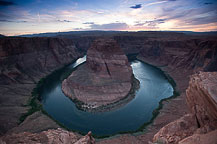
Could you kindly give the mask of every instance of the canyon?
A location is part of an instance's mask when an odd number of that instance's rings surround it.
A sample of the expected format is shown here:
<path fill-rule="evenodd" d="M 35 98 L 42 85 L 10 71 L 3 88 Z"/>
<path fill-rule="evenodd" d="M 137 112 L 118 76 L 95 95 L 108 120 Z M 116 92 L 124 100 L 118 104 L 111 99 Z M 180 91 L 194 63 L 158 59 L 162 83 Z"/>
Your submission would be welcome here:
<path fill-rule="evenodd" d="M 210 136 L 210 143 L 213 142 L 212 137 L 216 136 L 216 80 L 217 62 L 217 36 L 191 35 L 187 35 L 182 33 L 170 32 L 125 32 L 123 33 L 110 33 L 106 36 L 115 39 L 124 52 L 129 57 L 135 55 L 139 59 L 162 69 L 165 73 L 173 78 L 176 83 L 176 89 L 180 94 L 180 96 L 162 102 L 163 106 L 155 120 L 147 127 L 145 131 L 138 135 L 130 134 L 124 134 L 109 138 L 97 140 L 96 143 L 147 143 L 152 142 L 177 143 L 197 143 L 198 136 L 202 142 L 207 140 L 205 139 Z M 11 137 L 18 139 L 24 136 L 35 135 L 34 138 L 49 132 L 53 129 L 54 133 L 60 126 L 48 116 L 39 109 L 32 112 L 29 103 L 31 100 L 32 92 L 39 80 L 52 72 L 70 63 L 80 57 L 85 55 L 92 42 L 102 35 L 80 35 L 64 35 L 53 37 L 36 37 L 32 38 L 10 37 L 6 37 L 0 38 L 0 67 L 1 71 L 0 76 L 0 116 L 0 128 L 1 140 L 6 143 L 6 139 Z M 28 112 L 30 113 L 21 122 L 19 118 Z M 77 133 L 77 140 L 83 137 Z M 177 131 L 185 131 L 181 134 Z M 36 100 L 39 105 L 40 101 Z"/>

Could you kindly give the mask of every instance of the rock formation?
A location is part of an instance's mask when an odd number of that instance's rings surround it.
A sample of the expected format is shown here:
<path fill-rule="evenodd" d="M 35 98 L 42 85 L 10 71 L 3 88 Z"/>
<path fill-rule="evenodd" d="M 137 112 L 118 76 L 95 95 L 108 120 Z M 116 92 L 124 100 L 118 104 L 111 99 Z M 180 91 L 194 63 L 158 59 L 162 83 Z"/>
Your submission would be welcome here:
<path fill-rule="evenodd" d="M 121 49 L 114 40 L 110 39 L 97 39 L 88 50 L 87 55 L 87 59 L 86 64 L 79 67 L 66 79 L 62 83 L 62 89 L 65 94 L 72 99 L 75 99 L 83 103 L 82 108 L 92 109 L 96 109 L 96 108 L 114 103 L 126 97 L 130 91 L 132 87 L 132 68 L 128 62 L 127 58 Z"/>
<path fill-rule="evenodd" d="M 74 40 L 55 38 L 31 38 L 9 37 L 0 38 L 0 116 L 0 135 L 17 126 L 18 126 L 20 117 L 31 108 L 26 106 L 31 98 L 31 93 L 37 82 L 42 78 L 53 71 L 64 66 L 65 65 L 70 63 L 80 57 L 84 55 L 76 46 Z M 38 118 L 44 117 L 43 114 L 38 114 Z M 47 127 L 46 119 L 44 124 L 43 128 Z M 45 121 L 40 121 L 41 125 Z"/>
<path fill-rule="evenodd" d="M 191 76 L 188 89 L 186 91 L 187 96 L 186 98 L 192 114 L 185 115 L 185 116 L 165 126 L 154 136 L 153 141 L 156 142 L 160 142 L 168 144 L 169 143 L 187 143 L 191 144 L 204 143 L 217 143 L 217 138 L 216 140 L 217 132 L 216 133 L 217 125 L 217 72 L 201 72 Z"/>
<path fill-rule="evenodd" d="M 53 129 L 52 129 L 38 133 L 34 133 L 26 132 L 15 134 L 6 135 L 2 137 L 0 137 L 0 143 L 3 144 L 15 144 L 19 143 L 32 144 L 94 144 L 95 142 L 94 138 L 91 136 L 91 132 L 89 132 L 86 136 L 82 137 L 79 136 L 74 133 L 59 128 L 55 130 Z"/>
<path fill-rule="evenodd" d="M 186 97 L 188 105 L 191 111 L 195 116 L 197 120 L 198 127 L 203 130 L 204 133 L 217 129 L 217 72 L 200 72 L 197 74 L 192 75 L 190 80 L 188 89 L 186 91 L 187 97 Z"/>
<path fill-rule="evenodd" d="M 161 68 L 171 76 L 176 82 L 180 95 L 176 98 L 163 102 L 164 105 L 160 113 L 151 125 L 146 128 L 146 132 L 138 136 L 130 135 L 120 135 L 122 136 L 100 141 L 100 143 L 125 143 L 129 141 L 136 144 L 139 140 L 143 144 L 151 141 L 155 133 L 159 132 L 159 129 L 171 122 L 176 120 L 185 115 L 188 111 L 187 105 L 185 102 L 185 91 L 188 86 L 189 78 L 190 75 L 199 70 L 206 71 L 217 71 L 217 36 L 210 36 L 186 35 L 181 33 L 171 32 L 126 32 L 122 33 L 118 32 L 108 36 L 111 36 L 115 39 L 127 56 L 135 53 L 139 55 L 139 59 L 154 65 L 157 66 L 165 66 Z M 31 97 L 31 93 L 39 79 L 49 74 L 54 70 L 59 68 L 83 55 L 89 47 L 91 42 L 95 39 L 106 35 L 106 32 L 96 35 L 92 34 L 86 35 L 62 35 L 61 38 L 46 38 L 40 37 L 31 38 L 9 37 L 4 37 L 0 38 L 0 135 L 4 134 L 9 130 L 18 126 L 20 116 L 28 111 L 29 107 L 25 106 Z M 28 118 L 12 132 L 17 132 L 20 130 L 33 133 L 59 127 L 54 121 L 42 113 L 35 113 Z M 198 134 L 194 138 L 202 137 L 203 134 Z M 214 131 L 210 131 L 207 135 Z"/>
<path fill-rule="evenodd" d="M 186 138 L 179 142 L 179 144 L 216 144 L 217 142 L 216 138 L 217 134 L 217 130 L 215 130 L 208 133 L 204 134 L 195 134 Z"/>

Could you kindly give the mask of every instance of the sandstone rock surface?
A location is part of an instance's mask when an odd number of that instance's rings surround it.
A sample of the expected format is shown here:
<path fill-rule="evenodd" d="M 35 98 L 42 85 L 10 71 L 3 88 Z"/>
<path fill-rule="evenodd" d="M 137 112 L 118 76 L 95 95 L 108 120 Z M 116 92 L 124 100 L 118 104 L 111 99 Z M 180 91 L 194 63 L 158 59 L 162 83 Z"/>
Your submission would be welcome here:
<path fill-rule="evenodd" d="M 210 126 L 211 131 L 212 129 L 217 129 L 217 72 L 199 72 L 198 74 L 194 74 L 191 78 L 190 80 L 188 89 L 186 90 L 187 98 L 187 102 L 190 108 L 191 112 L 195 115 L 198 122 L 199 127 Z"/>
<path fill-rule="evenodd" d="M 217 143 L 217 138 L 216 140 L 217 135 L 216 131 L 217 127 L 217 72 L 199 72 L 199 73 L 192 75 L 190 79 L 189 86 L 186 92 L 187 97 L 186 98 L 188 105 L 191 111 L 191 114 L 186 115 L 175 121 L 170 123 L 162 128 L 154 137 L 153 140 L 155 142 L 160 142 L 168 144 L 169 143 L 185 143 L 189 144 L 204 143 Z"/>
<path fill-rule="evenodd" d="M 85 136 L 81 138 L 77 135 L 74 133 L 59 128 L 55 130 L 51 129 L 47 131 L 39 132 L 41 133 L 36 133 L 24 132 L 16 134 L 6 135 L 0 138 L 0 143 L 3 144 L 15 144 L 19 143 L 28 144 L 94 144 L 95 142 L 94 138 L 92 137 L 90 132 Z"/>
<path fill-rule="evenodd" d="M 66 79 L 62 83 L 62 89 L 65 94 L 72 99 L 75 99 L 84 103 L 82 106 L 84 108 L 88 108 L 92 109 L 107 105 L 118 101 L 126 97 L 130 91 L 132 86 L 132 69 L 129 63 L 127 58 L 121 49 L 114 40 L 110 39 L 97 39 L 92 45 L 89 49 L 87 53 L 87 59 L 86 63 L 79 67 Z"/>
<path fill-rule="evenodd" d="M 64 66 L 65 65 L 70 63 L 80 57 L 84 54 L 77 48 L 75 43 L 73 40 L 56 38 L 32 38 L 10 37 L 6 37 L 4 38 L 0 38 L 0 135 L 5 134 L 8 130 L 18 126 L 20 117 L 29 110 L 30 107 L 26 106 L 31 98 L 31 93 L 37 82 L 42 78 L 53 71 Z M 53 128 L 59 127 L 57 124 L 47 125 L 47 122 L 51 120 L 45 116 L 41 116 L 44 114 L 37 115 L 41 121 L 34 121 L 34 123 L 40 122 L 41 129 L 48 127 Z M 22 125 L 23 129 L 32 129 L 28 126 Z M 34 119 L 30 120 L 33 121 Z"/>
<path fill-rule="evenodd" d="M 154 137 L 153 140 L 153 142 L 166 143 L 166 144 L 171 143 L 177 143 L 184 138 L 188 136 L 191 136 L 198 127 L 197 126 L 196 120 L 194 116 L 190 114 L 188 114 L 175 121 L 170 123 L 162 128 Z"/>
<path fill-rule="evenodd" d="M 216 138 L 217 134 L 217 130 L 215 130 L 208 133 L 204 134 L 195 134 L 191 136 L 184 139 L 177 144 L 217 144 L 217 136 Z"/>

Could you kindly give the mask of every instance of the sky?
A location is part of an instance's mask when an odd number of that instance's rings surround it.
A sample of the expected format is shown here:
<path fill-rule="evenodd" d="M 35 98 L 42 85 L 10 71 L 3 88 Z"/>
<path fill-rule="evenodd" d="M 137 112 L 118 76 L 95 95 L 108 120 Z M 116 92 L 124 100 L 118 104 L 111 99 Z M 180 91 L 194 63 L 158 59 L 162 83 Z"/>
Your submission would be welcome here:
<path fill-rule="evenodd" d="M 107 31 L 111 30 L 118 31 L 195 31 L 199 32 L 210 31 L 217 31 L 217 0 L 0 0 L 0 34 L 9 36 L 27 34 L 51 32 L 81 31 L 98 30 L 103 30 Z"/>

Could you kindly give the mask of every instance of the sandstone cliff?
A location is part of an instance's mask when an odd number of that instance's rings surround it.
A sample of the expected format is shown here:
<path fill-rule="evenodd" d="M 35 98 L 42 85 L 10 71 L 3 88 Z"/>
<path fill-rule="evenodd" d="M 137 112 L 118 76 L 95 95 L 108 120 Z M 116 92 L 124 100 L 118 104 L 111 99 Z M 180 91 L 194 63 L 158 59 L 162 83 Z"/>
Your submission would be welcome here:
<path fill-rule="evenodd" d="M 0 63 L 1 64 L 0 71 L 0 84 L 23 83 L 28 83 L 37 82 L 39 77 L 40 78 L 45 74 L 43 73 L 48 73 L 69 63 L 73 60 L 77 59 L 82 54 L 75 45 L 73 41 L 68 39 L 48 38 L 5 38 L 0 40 L 0 58 L 1 56 Z"/>
<path fill-rule="evenodd" d="M 202 130 L 202 128 L 204 133 L 217 129 L 217 72 L 201 72 L 197 74 L 192 75 L 190 80 L 188 89 L 186 91 L 187 97 L 186 97 L 188 105 L 191 111 L 195 116 L 197 120 L 198 127 Z"/>
<path fill-rule="evenodd" d="M 204 142 L 208 144 L 217 143 L 216 135 L 217 136 L 216 130 L 217 128 L 217 72 L 200 72 L 200 73 L 192 75 L 190 80 L 188 89 L 186 91 L 187 97 L 186 97 L 188 105 L 191 111 L 191 114 L 185 116 L 165 126 L 154 136 L 153 140 L 154 142 L 171 143 L 183 143 L 196 144 L 200 142 Z"/>
<path fill-rule="evenodd" d="M 70 63 L 83 55 L 83 52 L 77 48 L 72 40 L 55 38 L 17 38 L 13 37 L 11 38 L 8 37 L 0 39 L 0 101 L 0 135 L 4 133 L 10 129 L 15 127 L 18 125 L 20 117 L 30 109 L 26 106 L 31 98 L 31 93 L 39 79 L 45 76 L 55 70 L 65 65 Z M 46 127 L 52 128 L 60 127 L 56 124 L 46 122 L 47 117 L 44 117 L 43 114 L 37 114 L 39 119 L 43 117 L 41 124 L 44 122 L 46 123 L 43 127 L 45 127 L 40 130 L 46 129 Z"/>
<path fill-rule="evenodd" d="M 217 42 L 216 40 L 208 39 L 203 39 L 199 38 L 195 39 L 189 38 L 190 39 L 184 38 L 183 38 L 179 40 L 168 39 L 160 40 L 147 40 L 145 44 L 145 48 L 141 49 L 140 56 L 140 57 L 149 62 L 159 66 L 165 65 L 170 68 L 181 69 L 185 71 L 193 70 L 196 71 L 202 70 L 211 71 L 216 71 L 217 69 L 216 63 L 217 63 L 216 59 L 217 57 Z"/>
<path fill-rule="evenodd" d="M 92 109 L 96 109 L 96 108 L 114 103 L 126 97 L 130 91 L 132 86 L 132 68 L 128 62 L 127 58 L 123 52 L 114 40 L 108 39 L 100 39 L 96 40 L 88 50 L 87 55 L 87 63 L 77 68 L 68 78 L 63 81 L 62 85 L 62 89 L 64 93 L 72 99 L 75 99 L 82 102 L 82 108 Z"/>

